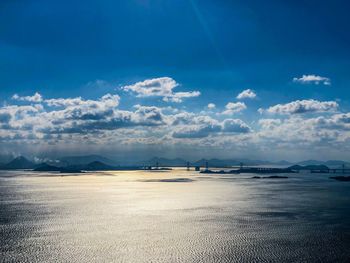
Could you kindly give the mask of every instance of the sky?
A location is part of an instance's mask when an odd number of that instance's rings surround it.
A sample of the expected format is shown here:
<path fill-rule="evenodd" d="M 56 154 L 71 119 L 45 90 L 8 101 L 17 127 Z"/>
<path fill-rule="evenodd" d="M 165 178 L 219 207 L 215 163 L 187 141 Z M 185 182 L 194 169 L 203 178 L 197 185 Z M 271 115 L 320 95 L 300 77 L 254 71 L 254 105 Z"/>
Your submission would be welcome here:
<path fill-rule="evenodd" d="M 272 160 L 336 159 L 349 160 L 350 140 L 350 34 L 349 2 L 345 1 L 279 1 L 267 0 L 217 1 L 179 0 L 175 1 L 147 0 L 107 1 L 4 1 L 0 1 L 0 154 L 55 157 L 66 155 L 101 154 L 122 160 L 148 158 L 154 156 L 173 158 L 177 157 L 193 160 L 203 158 L 242 158 Z"/>

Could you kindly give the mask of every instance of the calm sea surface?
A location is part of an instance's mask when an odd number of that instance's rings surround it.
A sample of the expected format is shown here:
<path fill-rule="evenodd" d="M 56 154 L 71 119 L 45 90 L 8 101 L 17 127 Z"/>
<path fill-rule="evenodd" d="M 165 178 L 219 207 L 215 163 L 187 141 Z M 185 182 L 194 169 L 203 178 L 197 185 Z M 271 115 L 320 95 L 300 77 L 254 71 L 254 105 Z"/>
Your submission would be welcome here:
<path fill-rule="evenodd" d="M 64 176 L 57 174 L 16 171 L 0 171 L 0 262 L 7 262 L 350 262 L 350 183 L 333 181 L 327 175 L 315 174 L 290 174 L 288 179 L 250 179 L 251 174 L 224 176 L 220 175 L 206 176 L 178 169 L 167 172 L 143 172 L 137 171 L 109 172 Z"/>

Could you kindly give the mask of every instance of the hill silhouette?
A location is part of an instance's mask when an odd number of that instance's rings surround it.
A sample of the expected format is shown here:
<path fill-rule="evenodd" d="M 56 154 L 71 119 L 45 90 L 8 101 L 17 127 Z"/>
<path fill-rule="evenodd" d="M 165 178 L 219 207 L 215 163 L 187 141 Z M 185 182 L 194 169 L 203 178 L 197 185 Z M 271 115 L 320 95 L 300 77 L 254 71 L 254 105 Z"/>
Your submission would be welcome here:
<path fill-rule="evenodd" d="M 116 167 L 108 165 L 102 162 L 98 161 L 95 161 L 88 164 L 83 167 L 84 169 L 82 170 L 94 171 L 111 170 L 117 169 L 116 168 Z"/>
<path fill-rule="evenodd" d="M 115 165 L 116 163 L 108 158 L 98 155 L 85 155 L 81 156 L 66 156 L 59 159 L 61 163 L 67 165 L 65 166 L 76 165 L 86 165 L 96 161 L 110 165 Z"/>
<path fill-rule="evenodd" d="M 186 166 L 187 162 L 186 160 L 179 158 L 171 159 L 156 157 L 154 157 L 150 159 L 145 161 L 140 162 L 141 165 L 151 166 L 155 166 L 157 163 L 161 166 Z"/>
<path fill-rule="evenodd" d="M 3 165 L 1 168 L 2 169 L 31 169 L 35 168 L 35 164 L 24 157 L 22 156 L 18 156 L 20 157 L 17 157 L 8 163 Z"/>
<path fill-rule="evenodd" d="M 305 166 L 299 165 L 294 165 L 287 168 L 290 168 L 288 169 L 300 171 L 301 170 L 329 170 L 329 167 L 325 165 L 303 165 Z"/>
<path fill-rule="evenodd" d="M 187 160 L 180 158 L 169 159 L 162 157 L 154 157 L 145 161 L 135 161 L 131 160 L 126 163 L 128 164 L 120 164 L 105 157 L 98 155 L 86 155 L 84 156 L 69 156 L 54 160 L 50 160 L 49 158 L 42 158 L 48 161 L 44 162 L 46 163 L 36 164 L 23 156 L 16 157 L 9 162 L 0 165 L 0 169 L 34 169 L 37 171 L 50 171 L 62 170 L 62 168 L 77 170 L 97 171 L 100 170 L 119 170 L 142 169 L 146 166 L 150 166 L 155 167 L 157 164 L 161 167 L 183 167 L 187 166 Z M 259 160 L 237 159 L 221 159 L 214 158 L 210 159 L 202 159 L 195 161 L 190 161 L 190 166 L 199 166 L 204 167 L 208 161 L 209 167 L 218 167 L 216 168 L 239 166 L 242 162 L 244 166 L 275 165 L 281 165 L 286 167 L 292 164 L 284 160 L 276 162 L 272 162 Z M 344 165 L 349 166 L 349 162 L 338 160 L 321 161 L 313 160 L 306 160 L 289 167 L 294 170 L 326 170 L 329 168 L 340 168 Z"/>
<path fill-rule="evenodd" d="M 34 171 L 61 171 L 62 169 L 62 168 L 54 166 L 44 163 L 42 164 L 40 164 L 36 169 L 35 167 Z"/>

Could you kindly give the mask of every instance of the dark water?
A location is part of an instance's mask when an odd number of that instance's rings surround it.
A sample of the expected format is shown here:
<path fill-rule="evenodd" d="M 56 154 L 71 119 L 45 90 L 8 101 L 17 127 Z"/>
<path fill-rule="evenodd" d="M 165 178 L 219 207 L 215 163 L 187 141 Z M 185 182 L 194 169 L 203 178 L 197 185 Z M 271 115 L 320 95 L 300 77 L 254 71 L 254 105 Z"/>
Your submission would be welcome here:
<path fill-rule="evenodd" d="M 251 175 L 213 176 L 200 176 L 194 172 L 176 171 L 157 173 L 133 171 L 127 172 L 100 173 L 62 177 L 56 174 L 37 174 L 29 172 L 0 172 L 0 262 L 6 262 L 350 262 L 350 183 L 334 181 L 322 174 L 290 174 L 288 179 L 250 179 Z"/>

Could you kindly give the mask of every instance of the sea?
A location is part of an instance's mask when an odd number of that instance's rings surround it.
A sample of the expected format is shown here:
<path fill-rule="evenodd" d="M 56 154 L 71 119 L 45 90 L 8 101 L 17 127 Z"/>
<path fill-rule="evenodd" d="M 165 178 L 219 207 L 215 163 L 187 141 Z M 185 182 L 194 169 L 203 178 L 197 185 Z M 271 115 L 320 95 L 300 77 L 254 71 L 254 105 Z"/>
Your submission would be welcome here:
<path fill-rule="evenodd" d="M 78 174 L 67 174 L 26 171 L 0 171 L 0 262 L 350 262 L 350 182 L 341 182 L 329 178 L 330 174 L 312 174 L 308 173 L 282 174 L 289 178 L 269 178 L 253 179 L 254 174 L 212 175 L 201 174 L 181 168 L 168 171 L 113 171 Z"/>

